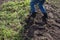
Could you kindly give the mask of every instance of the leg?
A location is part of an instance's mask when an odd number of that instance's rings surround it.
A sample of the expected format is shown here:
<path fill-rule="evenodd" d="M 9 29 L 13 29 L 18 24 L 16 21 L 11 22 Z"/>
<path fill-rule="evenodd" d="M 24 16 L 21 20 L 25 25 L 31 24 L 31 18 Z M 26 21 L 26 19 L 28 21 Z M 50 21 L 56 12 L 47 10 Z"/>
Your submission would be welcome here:
<path fill-rule="evenodd" d="M 46 11 L 42 4 L 39 3 L 39 7 L 42 12 L 44 16 L 42 17 L 43 23 L 44 21 L 47 25 L 47 19 L 45 18 L 48 18 Z"/>
<path fill-rule="evenodd" d="M 30 5 L 31 9 L 31 13 L 34 13 L 35 11 L 35 6 L 34 8 L 35 3 L 33 2 L 31 2 Z"/>
<path fill-rule="evenodd" d="M 47 19 L 47 15 L 46 10 L 42 4 L 40 2 L 39 5 L 38 5 L 41 11 L 44 15 Z"/>
<path fill-rule="evenodd" d="M 35 6 L 36 2 L 32 2 L 30 3 L 31 9 L 31 14 L 32 12 L 31 17 L 33 17 L 33 19 L 36 15 L 34 4 Z"/>
<path fill-rule="evenodd" d="M 42 6 L 46 0 L 42 0 L 41 2 Z"/>
<path fill-rule="evenodd" d="M 40 10 L 41 10 L 42 13 L 46 13 L 46 11 L 42 3 L 40 2 L 38 5 Z"/>

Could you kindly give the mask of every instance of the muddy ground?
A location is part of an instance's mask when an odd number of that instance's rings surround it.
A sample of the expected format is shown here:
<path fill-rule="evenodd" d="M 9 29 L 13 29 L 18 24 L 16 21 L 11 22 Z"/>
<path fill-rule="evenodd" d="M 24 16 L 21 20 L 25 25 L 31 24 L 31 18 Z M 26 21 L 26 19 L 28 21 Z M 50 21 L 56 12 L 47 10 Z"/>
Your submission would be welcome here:
<path fill-rule="evenodd" d="M 40 12 L 37 13 L 35 18 L 30 17 L 30 19 L 29 19 L 24 20 L 26 21 L 27 25 L 24 26 L 24 30 L 23 37 L 24 35 L 24 40 L 60 40 L 60 8 L 59 8 L 54 5 L 47 3 L 46 2 L 45 6 L 47 10 L 48 16 L 48 17 L 47 21 L 43 21 L 42 16 L 44 15 Z M 28 23 L 28 21 L 29 21 L 29 22 Z"/>

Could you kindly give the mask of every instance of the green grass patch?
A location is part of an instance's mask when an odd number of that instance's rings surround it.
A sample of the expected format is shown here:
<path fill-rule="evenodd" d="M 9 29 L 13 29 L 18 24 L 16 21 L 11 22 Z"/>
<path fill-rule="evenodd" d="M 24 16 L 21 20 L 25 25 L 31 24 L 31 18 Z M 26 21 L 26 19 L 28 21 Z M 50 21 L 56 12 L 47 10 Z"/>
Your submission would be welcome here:
<path fill-rule="evenodd" d="M 30 9 L 29 4 L 26 0 L 25 1 L 15 2 L 9 1 L 11 2 L 4 3 L 1 5 L 0 16 L 0 40 L 23 40 L 22 33 L 24 29 L 24 26 L 23 28 L 24 25 L 25 24 L 25 21 L 24 21 L 26 17 L 29 13 Z M 20 23 L 23 22 L 24 24 L 23 25 Z"/>

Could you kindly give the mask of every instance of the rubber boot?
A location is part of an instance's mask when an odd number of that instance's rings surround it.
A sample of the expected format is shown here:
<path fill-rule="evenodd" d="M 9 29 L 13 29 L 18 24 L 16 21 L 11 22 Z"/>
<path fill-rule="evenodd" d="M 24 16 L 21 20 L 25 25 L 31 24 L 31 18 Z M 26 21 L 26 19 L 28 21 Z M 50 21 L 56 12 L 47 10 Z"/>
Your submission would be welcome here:
<path fill-rule="evenodd" d="M 33 21 L 33 20 L 36 16 L 36 13 L 38 12 L 35 12 L 29 15 L 27 20 L 26 21 L 27 24 L 31 23 L 32 25 Z M 32 19 L 31 20 L 31 18 L 32 18 Z"/>
<path fill-rule="evenodd" d="M 47 23 L 48 16 L 47 13 L 44 13 L 44 16 L 42 17 L 42 21 L 45 22 L 46 25 Z"/>
<path fill-rule="evenodd" d="M 45 18 L 48 18 L 47 12 L 46 14 L 45 12 L 43 17 Z"/>
<path fill-rule="evenodd" d="M 34 18 L 36 17 L 36 13 L 38 12 L 33 12 L 30 16 Z"/>

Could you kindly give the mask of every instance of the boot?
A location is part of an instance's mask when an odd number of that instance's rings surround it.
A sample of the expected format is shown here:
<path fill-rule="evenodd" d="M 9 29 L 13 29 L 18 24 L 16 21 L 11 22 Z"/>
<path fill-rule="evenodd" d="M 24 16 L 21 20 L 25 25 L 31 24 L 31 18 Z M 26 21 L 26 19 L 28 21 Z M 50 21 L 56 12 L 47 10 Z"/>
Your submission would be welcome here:
<path fill-rule="evenodd" d="M 44 16 L 42 17 L 42 21 L 45 22 L 46 25 L 47 23 L 48 16 L 47 13 L 44 13 Z"/>
<path fill-rule="evenodd" d="M 44 13 L 44 18 L 48 18 L 48 17 L 47 13 Z"/>
<path fill-rule="evenodd" d="M 31 17 L 35 18 L 36 17 L 36 13 L 38 12 L 35 12 L 31 14 Z"/>
<path fill-rule="evenodd" d="M 38 12 L 35 12 L 29 15 L 28 16 L 27 21 L 26 19 L 26 23 L 32 23 L 33 20 L 36 16 L 36 13 Z M 33 19 L 31 19 L 32 17 Z"/>

